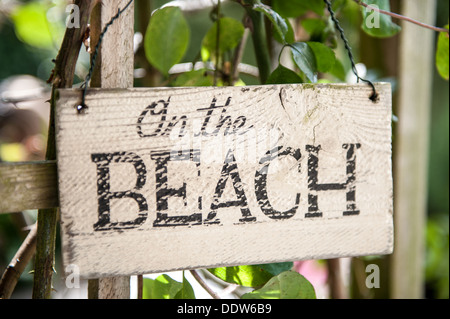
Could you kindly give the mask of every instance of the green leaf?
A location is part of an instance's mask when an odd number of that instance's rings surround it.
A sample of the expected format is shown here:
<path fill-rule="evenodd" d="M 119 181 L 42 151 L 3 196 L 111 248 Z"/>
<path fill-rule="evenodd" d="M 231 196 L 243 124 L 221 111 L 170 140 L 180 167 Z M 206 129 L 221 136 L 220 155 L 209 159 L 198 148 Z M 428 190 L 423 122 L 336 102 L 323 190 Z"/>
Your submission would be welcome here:
<path fill-rule="evenodd" d="M 301 21 L 301 24 L 305 30 L 309 33 L 311 37 L 316 38 L 322 38 L 322 35 L 327 26 L 327 23 L 322 19 L 312 18 L 308 18 L 310 19 L 305 19 Z"/>
<path fill-rule="evenodd" d="M 206 69 L 199 69 L 201 70 L 196 70 L 184 73 L 178 76 L 174 82 L 173 81 L 172 86 L 179 87 L 196 87 L 209 86 L 213 86 L 213 77 L 208 75 Z"/>
<path fill-rule="evenodd" d="M 368 34 L 374 37 L 378 37 L 382 38 L 389 37 L 396 35 L 402 28 L 396 24 L 392 22 L 392 18 L 390 16 L 362 7 L 363 18 L 363 22 L 362 29 Z M 383 10 L 390 11 L 390 4 L 389 0 L 363 0 L 363 2 L 369 5 L 375 6 Z"/>
<path fill-rule="evenodd" d="M 343 65 L 340 61 L 336 59 L 336 61 L 333 67 L 329 72 L 331 74 L 341 81 L 345 81 L 346 77 L 346 73 L 345 69 Z"/>
<path fill-rule="evenodd" d="M 163 274 L 155 279 L 156 280 L 144 278 L 143 293 L 143 299 L 174 299 L 177 294 L 182 288 L 182 284 L 174 280 L 167 275 Z"/>
<path fill-rule="evenodd" d="M 195 299 L 195 295 L 192 287 L 185 277 L 183 272 L 183 283 L 176 281 L 169 276 L 165 274 L 162 275 L 153 280 L 153 279 L 144 278 L 143 293 L 143 299 Z"/>
<path fill-rule="evenodd" d="M 280 36 L 279 32 L 273 32 L 273 36 L 275 40 L 282 44 L 289 43 L 287 44 L 294 43 L 295 41 L 295 34 L 291 24 L 288 21 L 287 24 L 288 30 L 284 37 L 284 39 Z M 273 26 L 273 29 L 275 29 L 275 26 Z"/>
<path fill-rule="evenodd" d="M 316 296 L 314 288 L 310 282 L 304 277 L 298 273 L 291 271 L 286 271 L 268 281 L 262 288 L 243 295 L 241 299 L 316 299 Z"/>
<path fill-rule="evenodd" d="M 146 56 L 150 63 L 164 74 L 168 75 L 170 68 L 181 61 L 187 50 L 190 38 L 190 32 L 189 27 L 181 11 L 178 7 L 166 7 L 156 11 L 152 16 L 149 23 L 145 37 L 144 44 Z"/>
<path fill-rule="evenodd" d="M 300 76 L 296 73 L 280 64 L 272 73 L 269 77 L 266 83 L 267 84 L 288 84 L 301 83 L 303 82 Z"/>
<path fill-rule="evenodd" d="M 314 83 L 317 82 L 317 67 L 314 52 L 307 43 L 303 42 L 298 42 L 291 45 L 293 57 L 296 64 L 300 69 L 304 73 L 308 80 Z"/>
<path fill-rule="evenodd" d="M 182 287 L 178 293 L 176 294 L 175 299 L 195 299 L 195 294 L 193 289 L 188 280 L 186 279 L 184 271 L 183 272 L 183 278 Z"/>
<path fill-rule="evenodd" d="M 284 17 L 297 17 L 304 14 L 308 11 L 312 11 L 322 16 L 324 13 L 325 4 L 323 0 L 272 0 L 272 5 L 275 11 L 276 11 Z"/>
<path fill-rule="evenodd" d="M 246 287 L 259 287 L 263 285 L 269 281 L 273 276 L 273 275 L 257 266 L 238 266 L 234 267 L 225 267 L 208 269 L 212 274 L 221 279 L 229 283 L 237 284 Z"/>
<path fill-rule="evenodd" d="M 205 61 L 211 57 L 215 57 L 216 52 L 217 34 L 219 22 L 220 24 L 219 49 L 219 54 L 222 55 L 223 53 L 235 48 L 241 40 L 244 33 L 244 27 L 241 22 L 229 17 L 224 17 L 215 22 L 206 35 L 203 40 L 202 45 L 202 59 Z"/>
<path fill-rule="evenodd" d="M 258 12 L 261 12 L 270 20 L 274 27 L 277 32 L 278 36 L 282 39 L 282 43 L 286 43 L 286 36 L 288 32 L 288 26 L 284 18 L 282 17 L 275 11 L 270 7 L 261 3 L 255 3 L 252 9 Z"/>
<path fill-rule="evenodd" d="M 316 62 L 317 71 L 322 72 L 327 72 L 331 69 L 332 69 L 336 62 L 336 57 L 334 51 L 325 45 L 321 43 L 317 42 L 307 42 L 308 46 L 311 48 L 314 53 L 315 58 Z"/>
<path fill-rule="evenodd" d="M 32 46 L 39 48 L 53 48 L 53 39 L 58 37 L 63 31 L 55 24 L 48 21 L 46 16 L 47 12 L 46 8 L 43 4 L 36 2 L 32 2 L 28 4 L 19 6 L 13 11 L 11 16 L 15 26 L 15 30 L 17 35 L 20 40 Z"/>
<path fill-rule="evenodd" d="M 449 34 L 444 32 L 439 33 L 437 49 L 436 58 L 436 65 L 439 73 L 444 79 L 449 80 Z M 445 28 L 449 29 L 449 27 L 448 23 L 445 27 Z"/>
<path fill-rule="evenodd" d="M 283 272 L 290 270 L 293 268 L 293 262 L 282 262 L 280 263 L 275 263 L 265 264 L 255 265 L 257 266 L 268 272 L 274 276 L 276 276 L 282 273 Z"/>

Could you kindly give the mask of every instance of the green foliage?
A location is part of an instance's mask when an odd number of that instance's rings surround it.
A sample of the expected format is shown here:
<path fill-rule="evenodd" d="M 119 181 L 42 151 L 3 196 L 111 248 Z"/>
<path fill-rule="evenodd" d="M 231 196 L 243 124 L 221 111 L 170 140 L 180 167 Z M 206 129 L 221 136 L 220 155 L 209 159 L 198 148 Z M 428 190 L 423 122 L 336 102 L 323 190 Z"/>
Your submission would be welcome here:
<path fill-rule="evenodd" d="M 30 2 L 30 3 L 17 7 L 13 12 L 11 16 L 15 26 L 16 33 L 19 39 L 31 46 L 38 48 L 49 49 L 53 48 L 54 41 L 58 39 L 64 30 L 59 24 L 48 21 L 46 14 L 48 9 L 46 5 L 40 2 Z"/>
<path fill-rule="evenodd" d="M 449 34 L 444 32 L 439 33 L 438 42 L 436 57 L 436 62 L 437 68 L 439 73 L 444 79 L 449 80 Z M 449 25 L 448 24 L 444 27 L 449 30 Z"/>
<path fill-rule="evenodd" d="M 187 50 L 190 37 L 190 32 L 189 27 L 180 9 L 176 7 L 166 7 L 155 12 L 150 20 L 150 22 L 145 37 L 144 45 L 147 58 L 151 64 L 167 76 L 169 71 L 175 64 L 180 62 Z"/>
<path fill-rule="evenodd" d="M 271 275 L 276 276 L 280 274 L 293 268 L 293 263 L 291 262 L 282 262 L 280 263 L 273 263 L 256 265 L 265 271 L 269 272 Z"/>
<path fill-rule="evenodd" d="M 288 262 L 281 263 L 276 263 L 246 266 L 212 268 L 207 270 L 217 277 L 229 283 L 236 284 L 246 287 L 260 287 L 269 281 L 274 276 L 276 276 L 285 271 L 292 269 L 294 263 Z"/>
<path fill-rule="evenodd" d="M 236 284 L 246 287 L 259 287 L 263 285 L 269 281 L 273 276 L 272 274 L 264 270 L 260 267 L 256 266 L 248 266 L 244 265 L 242 266 L 228 267 L 224 267 L 208 269 L 208 271 L 217 277 L 229 283 Z"/>
<path fill-rule="evenodd" d="M 299 68 L 304 74 L 309 81 L 314 83 L 317 82 L 317 67 L 316 60 L 314 52 L 308 44 L 304 42 L 299 42 L 291 45 L 293 57 L 296 64 Z"/>
<path fill-rule="evenodd" d="M 319 15 L 323 15 L 325 5 L 323 0 L 307 0 L 309 1 L 301 0 L 272 0 L 272 4 L 275 11 L 285 17 L 297 17 L 302 15 L 309 11 L 311 11 Z"/>
<path fill-rule="evenodd" d="M 303 82 L 300 76 L 295 72 L 287 68 L 280 64 L 274 71 L 270 76 L 267 81 L 266 84 L 288 84 L 301 83 Z"/>
<path fill-rule="evenodd" d="M 244 32 L 244 28 L 242 24 L 238 21 L 232 18 L 224 17 L 215 22 L 204 38 L 202 44 L 202 59 L 206 61 L 211 58 L 214 58 L 218 47 L 219 51 L 219 55 L 223 55 L 226 52 L 235 48 L 239 43 L 242 37 Z M 219 42 L 217 47 L 217 42 L 219 23 L 220 27 Z"/>
<path fill-rule="evenodd" d="M 242 296 L 242 299 L 316 299 L 316 294 L 313 286 L 308 280 L 297 272 L 288 271 L 280 274 L 272 278 L 260 289 L 255 290 Z"/>
<path fill-rule="evenodd" d="M 317 42 L 307 42 L 307 45 L 310 47 L 314 54 L 316 66 L 316 71 L 325 73 L 330 71 L 334 66 L 336 62 L 336 57 L 334 51 L 325 45 L 321 43 Z"/>
<path fill-rule="evenodd" d="M 209 86 L 213 86 L 213 80 L 212 76 L 208 75 L 208 71 L 205 69 L 201 69 L 199 70 L 195 70 L 181 74 L 172 84 L 175 87 L 190 87 L 194 86 L 196 87 Z"/>
<path fill-rule="evenodd" d="M 392 22 L 392 18 L 390 16 L 378 13 L 363 7 L 362 9 L 363 15 L 363 22 L 362 29 L 368 34 L 374 37 L 378 37 L 382 38 L 394 36 L 401 30 L 400 26 L 399 26 Z M 390 11 L 390 4 L 389 0 L 363 0 L 363 2 L 369 5 L 373 5 L 383 10 Z"/>
<path fill-rule="evenodd" d="M 286 35 L 288 32 L 288 26 L 284 18 L 281 17 L 277 12 L 273 10 L 268 6 L 261 3 L 257 3 L 253 5 L 253 10 L 258 12 L 262 12 L 269 20 L 273 24 L 275 31 L 276 29 L 277 34 L 281 39 L 283 43 L 286 41 Z"/>
<path fill-rule="evenodd" d="M 143 288 L 143 299 L 195 299 L 195 295 L 192 287 L 185 277 L 183 272 L 183 282 L 181 283 L 174 280 L 169 276 L 165 274 L 162 275 L 153 280 L 145 278 Z"/>
<path fill-rule="evenodd" d="M 427 224 L 426 235 L 427 250 L 426 261 L 426 274 L 427 280 L 436 292 L 436 298 L 446 299 L 449 298 L 449 223 L 448 216 L 442 215 L 439 217 L 434 217 L 429 219 Z"/>

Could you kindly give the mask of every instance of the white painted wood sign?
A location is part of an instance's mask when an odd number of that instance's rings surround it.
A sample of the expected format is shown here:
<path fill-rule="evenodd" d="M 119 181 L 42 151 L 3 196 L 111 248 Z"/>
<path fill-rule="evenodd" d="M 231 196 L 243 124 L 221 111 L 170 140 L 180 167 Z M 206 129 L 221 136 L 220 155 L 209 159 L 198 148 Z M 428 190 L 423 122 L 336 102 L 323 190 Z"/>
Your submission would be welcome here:
<path fill-rule="evenodd" d="M 376 84 L 380 99 L 375 103 L 368 99 L 372 91 L 368 85 L 292 85 L 213 88 L 106 89 L 90 90 L 86 102 L 89 107 L 82 115 L 75 110 L 82 93 L 78 90 L 60 90 L 57 111 L 57 128 L 58 170 L 64 263 L 77 265 L 83 278 L 140 274 L 185 269 L 392 253 L 393 247 L 393 201 L 391 155 L 391 89 L 389 84 Z"/>

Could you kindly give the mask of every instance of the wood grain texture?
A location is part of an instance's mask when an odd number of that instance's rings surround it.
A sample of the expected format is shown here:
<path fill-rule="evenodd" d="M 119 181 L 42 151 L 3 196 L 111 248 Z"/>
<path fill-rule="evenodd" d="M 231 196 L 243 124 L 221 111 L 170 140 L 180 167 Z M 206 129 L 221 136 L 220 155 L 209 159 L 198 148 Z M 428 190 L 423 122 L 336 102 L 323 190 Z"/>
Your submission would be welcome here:
<path fill-rule="evenodd" d="M 133 87 L 134 79 L 133 75 L 134 65 L 134 47 L 133 43 L 134 35 L 134 1 L 127 10 L 122 13 L 121 17 L 112 24 L 105 35 L 102 42 L 91 82 L 91 87 L 112 88 L 124 88 Z M 130 278 L 126 277 L 119 277 L 117 278 L 102 278 L 95 281 L 89 281 L 88 294 L 90 298 L 101 299 L 128 299 L 130 296 Z M 125 8 L 130 0 L 121 0 L 119 1 L 101 1 L 94 9 L 91 21 L 91 31 L 92 45 L 95 46 L 98 42 L 101 33 L 110 21 L 112 17 L 116 15 L 119 9 Z"/>
<path fill-rule="evenodd" d="M 6 213 L 19 212 L 27 210 L 53 208 L 58 207 L 57 175 L 56 162 L 48 162 L 0 164 L 0 213 Z"/>
<path fill-rule="evenodd" d="M 252 87 L 91 90 L 87 98 L 89 110 L 80 116 L 74 108 L 80 93 L 75 90 L 61 90 L 57 118 L 58 161 L 64 262 L 78 265 L 84 278 L 138 274 L 205 267 L 392 253 L 392 232 L 391 95 L 390 84 L 379 83 L 377 87 L 381 99 L 377 104 L 370 101 L 371 88 L 365 85 L 293 85 Z"/>

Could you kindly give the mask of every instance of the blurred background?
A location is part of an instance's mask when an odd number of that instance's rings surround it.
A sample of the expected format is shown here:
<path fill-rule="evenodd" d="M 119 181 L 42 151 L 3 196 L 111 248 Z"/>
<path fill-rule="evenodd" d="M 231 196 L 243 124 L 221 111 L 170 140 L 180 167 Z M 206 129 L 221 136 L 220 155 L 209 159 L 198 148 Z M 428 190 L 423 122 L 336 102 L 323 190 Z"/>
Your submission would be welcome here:
<path fill-rule="evenodd" d="M 0 163 L 44 160 L 49 119 L 50 86 L 47 82 L 54 66 L 52 60 L 56 58 L 64 34 L 66 19 L 70 14 L 66 11 L 68 0 L 0 0 Z M 449 84 L 439 76 L 433 63 L 432 101 L 430 135 L 427 214 L 427 222 L 423 225 L 426 236 L 426 256 L 423 264 L 425 298 L 449 298 Z M 346 17 L 341 21 L 353 47 L 356 59 L 370 80 L 391 82 L 396 93 L 398 77 L 398 59 L 399 35 L 386 39 L 377 39 L 367 36 L 361 29 L 361 16 L 358 6 L 348 5 L 342 14 Z M 158 0 L 136 0 L 135 50 L 136 54 L 135 86 L 160 86 L 165 84 L 158 72 L 150 66 L 145 57 L 142 41 L 152 11 L 170 1 Z M 0 271 L 6 268 L 25 238 L 27 227 L 35 223 L 37 211 L 28 211 L 14 214 L 0 214 Z M 198 56 L 202 39 L 213 23 L 210 18 L 211 8 L 199 10 L 185 11 L 191 30 L 191 43 L 183 62 L 194 62 Z M 343 261 L 350 273 L 345 273 L 351 298 L 386 298 L 390 295 L 386 289 L 369 294 L 358 289 L 356 277 L 358 265 L 370 263 L 389 264 L 389 257 L 372 256 Z M 323 261 L 295 262 L 295 268 L 313 283 L 320 298 L 330 297 L 327 286 L 327 269 Z M 242 62 L 249 68 L 240 78 L 247 85 L 259 84 L 255 71 L 256 63 L 250 37 Z M 20 280 L 13 298 L 27 298 L 31 297 L 32 277 L 31 264 Z M 83 47 L 76 71 L 75 86 L 80 86 L 89 69 L 89 55 Z M 449 0 L 438 0 L 436 25 L 443 26 L 448 23 L 449 11 Z M 242 8 L 234 3 L 224 3 L 223 14 L 241 21 L 244 15 Z M 57 279 L 55 286 L 61 297 L 72 296 L 68 294 Z M 392 0 L 391 7 L 394 12 L 400 12 L 400 0 Z M 342 61 L 347 71 L 351 68 L 340 49 Z M 56 272 L 60 269 L 60 258 L 57 258 Z M 0 189 L 0 201 L 9 200 L 3 197 Z M 84 297 L 84 292 L 80 292 L 78 296 Z M 394 94 L 394 113 L 396 99 Z M 418 39 L 418 51 L 421 46 Z M 387 275 L 383 280 L 389 280 Z"/>

